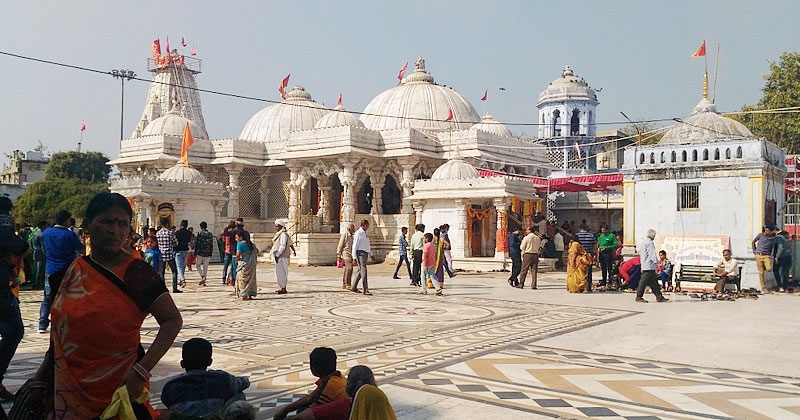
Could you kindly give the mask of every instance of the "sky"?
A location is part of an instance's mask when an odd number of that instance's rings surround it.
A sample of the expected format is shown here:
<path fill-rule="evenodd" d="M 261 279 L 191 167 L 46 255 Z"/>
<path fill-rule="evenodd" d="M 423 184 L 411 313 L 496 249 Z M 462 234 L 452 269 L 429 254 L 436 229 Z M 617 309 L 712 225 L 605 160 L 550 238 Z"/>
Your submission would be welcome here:
<path fill-rule="evenodd" d="M 759 100 L 770 61 L 778 60 L 782 52 L 800 50 L 800 5 L 795 1 L 524 1 L 313 1 L 149 1 L 123 2 L 46 0 L 6 2 L 0 7 L 0 51 L 105 71 L 122 68 L 133 70 L 139 77 L 150 78 L 146 65 L 153 39 L 169 37 L 172 48 L 179 47 L 181 36 L 196 49 L 204 70 L 196 79 L 200 88 L 279 101 L 278 83 L 291 72 L 290 86 L 303 85 L 316 101 L 334 107 L 340 92 L 347 110 L 362 111 L 373 97 L 397 84 L 397 72 L 408 61 L 410 69 L 421 55 L 437 83 L 452 87 L 469 99 L 480 114 L 487 110 L 519 136 L 535 136 L 537 115 L 537 95 L 568 65 L 598 91 L 598 131 L 623 127 L 622 111 L 635 121 L 685 117 L 701 98 L 703 58 L 688 59 L 705 38 L 712 78 L 718 43 L 720 50 L 715 100 L 720 111 L 735 111 Z M 0 142 L 2 152 L 31 150 L 41 142 L 49 153 L 76 149 L 81 121 L 86 121 L 82 149 L 102 152 L 112 159 L 119 154 L 120 81 L 107 75 L 28 61 L 0 54 L 0 116 L 4 129 Z M 249 118 L 269 103 L 201 93 L 205 122 L 211 138 L 236 138 Z M 144 108 L 148 83 L 134 80 L 125 85 L 124 134 L 129 137 Z M 479 100 L 486 89 L 489 97 L 485 104 Z"/>

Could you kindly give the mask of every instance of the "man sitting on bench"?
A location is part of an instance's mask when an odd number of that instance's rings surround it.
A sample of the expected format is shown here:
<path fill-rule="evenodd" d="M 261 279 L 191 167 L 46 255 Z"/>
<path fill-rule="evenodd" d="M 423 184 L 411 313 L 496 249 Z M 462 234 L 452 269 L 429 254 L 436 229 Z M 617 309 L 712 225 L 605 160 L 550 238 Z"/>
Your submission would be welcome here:
<path fill-rule="evenodd" d="M 738 275 L 738 262 L 732 258 L 730 249 L 725 249 L 723 252 L 723 258 L 715 267 L 713 276 L 720 279 L 715 284 L 714 290 L 720 293 L 724 292 L 726 283 L 730 283 L 734 281 Z"/>

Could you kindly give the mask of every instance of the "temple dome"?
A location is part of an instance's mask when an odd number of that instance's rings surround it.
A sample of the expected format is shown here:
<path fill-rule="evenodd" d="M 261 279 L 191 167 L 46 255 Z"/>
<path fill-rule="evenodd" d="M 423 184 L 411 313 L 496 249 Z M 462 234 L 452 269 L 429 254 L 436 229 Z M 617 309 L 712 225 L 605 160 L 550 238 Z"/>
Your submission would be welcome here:
<path fill-rule="evenodd" d="M 252 116 L 242 129 L 239 139 L 264 142 L 287 140 L 290 131 L 300 131 L 314 128 L 316 122 L 330 111 L 326 107 L 313 101 L 311 97 L 302 86 L 296 86 L 287 93 L 285 98 L 282 102 L 270 105 L 262 109 Z"/>
<path fill-rule="evenodd" d="M 166 135 L 179 137 L 183 136 L 185 126 L 188 121 L 193 138 L 207 140 L 207 134 L 198 124 L 180 115 L 175 107 L 170 112 L 148 123 L 142 132 L 140 136 L 161 135 Z"/>
<path fill-rule="evenodd" d="M 479 130 L 500 136 L 507 137 L 513 137 L 512 133 L 505 125 L 500 122 L 495 120 L 491 114 L 487 112 L 483 117 L 480 122 L 472 126 L 471 129 Z"/>
<path fill-rule="evenodd" d="M 697 144 L 735 139 L 752 138 L 755 137 L 748 128 L 739 122 L 719 114 L 714 103 L 704 97 L 694 109 L 690 116 L 667 131 L 658 143 L 662 145 Z"/>
<path fill-rule="evenodd" d="M 317 128 L 327 128 L 345 126 L 351 126 L 364 128 L 365 127 L 364 123 L 352 114 L 346 111 L 343 105 L 339 104 L 333 111 L 325 115 L 317 121 L 314 127 Z"/>
<path fill-rule="evenodd" d="M 179 161 L 176 165 L 166 170 L 157 177 L 161 180 L 170 181 L 199 182 L 204 182 L 208 180 L 201 172 L 180 162 Z"/>
<path fill-rule="evenodd" d="M 424 60 L 420 57 L 415 66 L 415 70 L 401 81 L 400 85 L 389 89 L 379 94 L 367 105 L 361 118 L 367 128 L 379 130 L 402 128 L 410 128 L 430 130 L 467 129 L 480 120 L 478 113 L 467 99 L 451 88 L 435 84 L 434 79 L 426 70 Z M 450 109 L 453 114 L 452 122 L 446 122 Z"/>
<path fill-rule="evenodd" d="M 569 66 L 566 66 L 562 72 L 560 77 L 552 81 L 546 89 L 539 94 L 539 100 L 537 105 L 552 102 L 562 102 L 568 100 L 597 102 L 596 92 L 588 84 L 582 77 L 577 76 Z"/>
<path fill-rule="evenodd" d="M 447 180 L 466 179 L 479 178 L 480 174 L 476 168 L 459 157 L 457 157 L 446 162 L 434 171 L 431 177 L 431 180 Z"/>

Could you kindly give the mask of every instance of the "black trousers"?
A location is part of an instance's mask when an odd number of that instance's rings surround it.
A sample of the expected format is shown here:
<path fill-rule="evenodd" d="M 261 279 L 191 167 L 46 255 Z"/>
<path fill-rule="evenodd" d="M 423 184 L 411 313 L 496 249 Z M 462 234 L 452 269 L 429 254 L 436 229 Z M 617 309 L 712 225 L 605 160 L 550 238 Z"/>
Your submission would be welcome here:
<path fill-rule="evenodd" d="M 397 277 L 400 268 L 404 262 L 408 271 L 409 276 L 412 280 L 414 278 L 413 277 L 409 261 L 407 255 L 401 255 L 397 263 L 396 268 L 394 272 L 393 277 Z"/>
<path fill-rule="evenodd" d="M 512 281 L 513 285 L 516 285 L 518 282 L 518 277 L 521 271 L 522 257 L 521 253 L 510 253 L 510 257 L 512 261 L 512 266 L 510 278 L 508 279 Z"/>
<path fill-rule="evenodd" d="M 413 250 L 412 252 L 413 266 L 413 270 L 412 279 L 419 284 L 421 281 L 421 274 L 422 254 L 422 250 Z"/>
<path fill-rule="evenodd" d="M 613 248 L 608 250 L 604 250 L 599 253 L 599 261 L 601 266 L 602 274 L 601 286 L 605 285 L 607 281 L 612 275 L 613 259 L 614 252 Z"/>
<path fill-rule="evenodd" d="M 646 286 L 650 287 L 654 295 L 659 300 L 663 298 L 658 282 L 658 278 L 655 270 L 643 270 L 641 273 L 641 279 L 637 288 L 636 298 L 643 298 Z"/>
<path fill-rule="evenodd" d="M 778 287 L 786 289 L 789 287 L 789 274 L 792 263 L 792 255 L 788 255 L 776 259 L 773 265 L 773 271 Z"/>

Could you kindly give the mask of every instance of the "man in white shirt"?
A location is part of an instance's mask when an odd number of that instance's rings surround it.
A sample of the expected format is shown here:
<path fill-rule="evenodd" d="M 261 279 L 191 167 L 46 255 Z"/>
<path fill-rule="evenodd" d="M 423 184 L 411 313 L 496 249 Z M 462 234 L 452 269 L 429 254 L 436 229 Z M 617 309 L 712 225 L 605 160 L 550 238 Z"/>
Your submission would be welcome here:
<path fill-rule="evenodd" d="M 563 236 L 557 228 L 554 236 L 553 240 L 555 247 L 557 261 L 556 262 L 556 268 L 559 269 L 563 268 L 563 254 L 565 250 L 565 245 Z"/>
<path fill-rule="evenodd" d="M 411 285 L 413 286 L 420 287 L 421 279 L 422 250 L 424 245 L 424 236 L 425 224 L 415 224 L 415 233 L 412 235 L 410 245 L 412 254 L 413 268 L 412 280 Z"/>
<path fill-rule="evenodd" d="M 526 278 L 529 270 L 532 272 L 532 289 L 537 290 L 538 270 L 538 265 L 539 255 L 541 251 L 541 238 L 534 231 L 534 227 L 529 227 L 527 230 L 527 234 L 521 241 L 522 262 L 518 288 L 524 288 Z"/>
<path fill-rule="evenodd" d="M 273 238 L 273 243 L 271 252 L 276 263 L 276 278 L 279 288 L 276 292 L 278 294 L 287 294 L 288 276 L 289 258 L 291 251 L 292 243 L 287 232 L 285 227 L 286 223 L 286 219 L 277 219 L 275 222 L 275 234 Z"/>
<path fill-rule="evenodd" d="M 723 251 L 723 258 L 716 266 L 713 276 L 719 279 L 715 285 L 714 290 L 720 293 L 724 291 L 726 283 L 733 282 L 738 276 L 738 262 L 732 258 L 732 253 L 728 248 Z"/>
<path fill-rule="evenodd" d="M 656 235 L 656 231 L 650 228 L 647 232 L 647 236 L 638 247 L 640 255 L 641 265 L 641 278 L 637 290 L 635 302 L 648 303 L 643 297 L 646 285 L 650 287 L 658 302 L 666 302 L 669 300 L 662 295 L 658 282 L 656 271 L 659 260 L 653 240 Z"/>
<path fill-rule="evenodd" d="M 360 293 L 357 287 L 359 280 L 363 280 L 363 295 L 373 295 L 368 290 L 367 267 L 368 257 L 372 254 L 370 244 L 369 238 L 367 235 L 367 231 L 369 228 L 369 221 L 365 219 L 361 222 L 360 229 L 357 230 L 353 236 L 353 240 L 352 255 L 355 256 L 359 270 L 359 274 L 353 282 L 351 291 L 355 293 Z"/>

